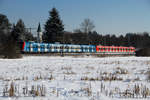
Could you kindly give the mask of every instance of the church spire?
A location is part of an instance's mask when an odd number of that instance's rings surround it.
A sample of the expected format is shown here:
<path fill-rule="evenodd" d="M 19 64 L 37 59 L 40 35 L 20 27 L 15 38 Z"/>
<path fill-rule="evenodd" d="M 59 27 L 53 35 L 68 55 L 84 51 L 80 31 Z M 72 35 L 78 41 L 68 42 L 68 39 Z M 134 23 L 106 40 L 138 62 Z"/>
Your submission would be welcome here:
<path fill-rule="evenodd" d="M 40 43 L 42 42 L 42 38 L 43 32 L 42 34 L 40 23 L 39 23 L 37 31 L 37 42 Z"/>
<path fill-rule="evenodd" d="M 42 32 L 41 29 L 40 22 L 38 26 L 37 32 Z"/>

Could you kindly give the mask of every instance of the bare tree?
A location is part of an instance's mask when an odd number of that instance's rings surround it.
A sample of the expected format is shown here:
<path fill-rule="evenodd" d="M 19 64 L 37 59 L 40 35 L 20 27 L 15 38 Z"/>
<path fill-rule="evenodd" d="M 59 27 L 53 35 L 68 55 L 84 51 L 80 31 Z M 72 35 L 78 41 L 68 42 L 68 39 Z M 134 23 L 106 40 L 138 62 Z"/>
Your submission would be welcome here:
<path fill-rule="evenodd" d="M 93 20 L 92 22 L 91 20 L 87 18 L 88 19 L 86 19 L 82 22 L 80 26 L 81 26 L 81 31 L 85 33 L 88 33 L 92 31 L 95 27 L 94 22 L 93 24 Z"/>

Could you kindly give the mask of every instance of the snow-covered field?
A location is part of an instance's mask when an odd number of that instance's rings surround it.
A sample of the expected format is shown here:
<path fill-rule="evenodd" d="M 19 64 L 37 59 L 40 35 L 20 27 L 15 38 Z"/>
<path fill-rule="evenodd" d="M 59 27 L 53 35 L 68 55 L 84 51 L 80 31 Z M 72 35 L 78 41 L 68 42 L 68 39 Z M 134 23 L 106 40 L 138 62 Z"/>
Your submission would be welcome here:
<path fill-rule="evenodd" d="M 150 57 L 106 57 L 102 58 L 86 57 L 57 57 L 35 56 L 30 56 L 20 59 L 0 59 L 0 100 L 138 100 L 136 99 L 145 100 L 150 100 L 150 83 L 147 79 L 148 75 L 148 71 L 150 67 Z"/>

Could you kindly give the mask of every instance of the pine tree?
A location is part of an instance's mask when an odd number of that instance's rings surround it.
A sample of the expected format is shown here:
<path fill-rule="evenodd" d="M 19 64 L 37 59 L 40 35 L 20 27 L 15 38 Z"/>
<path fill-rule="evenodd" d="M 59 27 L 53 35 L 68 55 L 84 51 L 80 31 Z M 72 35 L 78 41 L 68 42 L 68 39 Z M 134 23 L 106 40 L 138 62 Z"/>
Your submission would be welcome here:
<path fill-rule="evenodd" d="M 19 50 L 18 52 L 18 47 L 15 41 L 14 42 L 14 38 L 12 38 L 12 35 L 10 31 L 11 27 L 11 23 L 10 25 L 9 21 L 5 15 L 0 14 L 0 37 L 1 35 L 0 40 L 1 40 L 0 44 L 1 42 L 0 47 L 0 53 L 3 57 L 8 58 L 16 58 L 21 57 L 20 52 Z"/>
<path fill-rule="evenodd" d="M 45 42 L 52 42 L 50 43 L 59 42 L 63 42 L 64 27 L 63 23 L 62 25 L 62 20 L 60 19 L 59 14 L 56 8 L 51 8 L 53 9 L 49 12 L 50 16 L 45 25 L 45 31 L 43 35 L 43 38 Z"/>
<path fill-rule="evenodd" d="M 19 33 L 17 31 L 15 24 L 13 24 L 11 35 L 14 40 L 17 41 L 19 40 Z"/>
<path fill-rule="evenodd" d="M 20 40 L 24 41 L 25 39 L 25 33 L 26 33 L 24 21 L 23 23 L 22 19 L 19 19 L 17 22 L 16 26 L 14 27 L 14 31 L 15 31 L 14 35 L 16 35 L 18 39 L 16 40 Z"/>
<path fill-rule="evenodd" d="M 3 55 L 4 45 L 3 44 L 8 41 L 8 38 L 7 38 L 10 33 L 11 24 L 10 24 L 8 19 L 7 16 L 6 16 L 2 14 L 0 14 L 0 54 Z"/>
<path fill-rule="evenodd" d="M 8 36 L 10 32 L 11 26 L 11 25 L 8 19 L 6 18 L 8 17 L 2 14 L 0 14 L 0 43 L 4 42 L 6 38 L 6 36 Z"/>
<path fill-rule="evenodd" d="M 33 35 L 29 32 L 26 31 L 26 28 L 24 22 L 23 23 L 22 19 L 20 19 L 18 20 L 16 25 L 13 25 L 13 28 L 11 34 L 15 41 L 26 41 L 33 40 Z"/>

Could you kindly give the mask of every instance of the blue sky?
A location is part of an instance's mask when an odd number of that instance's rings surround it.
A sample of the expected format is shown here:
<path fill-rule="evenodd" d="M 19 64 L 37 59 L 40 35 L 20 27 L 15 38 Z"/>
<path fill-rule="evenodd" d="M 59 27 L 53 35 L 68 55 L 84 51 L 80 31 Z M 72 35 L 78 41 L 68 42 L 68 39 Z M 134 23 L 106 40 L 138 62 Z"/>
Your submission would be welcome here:
<path fill-rule="evenodd" d="M 36 28 L 40 21 L 43 28 L 45 23 L 48 18 L 49 14 L 48 12 L 54 7 L 58 9 L 60 16 L 63 21 L 63 23 L 65 26 L 65 30 L 68 31 L 72 31 L 77 28 L 79 28 L 82 21 L 86 18 L 88 18 L 92 20 L 96 26 L 94 30 L 101 34 L 116 34 L 116 35 L 120 34 L 124 34 L 130 32 L 150 32 L 150 4 L 149 0 L 0 0 L 0 13 L 7 15 L 11 23 L 16 23 L 19 18 L 23 19 L 25 23 L 26 27 L 32 27 Z"/>

